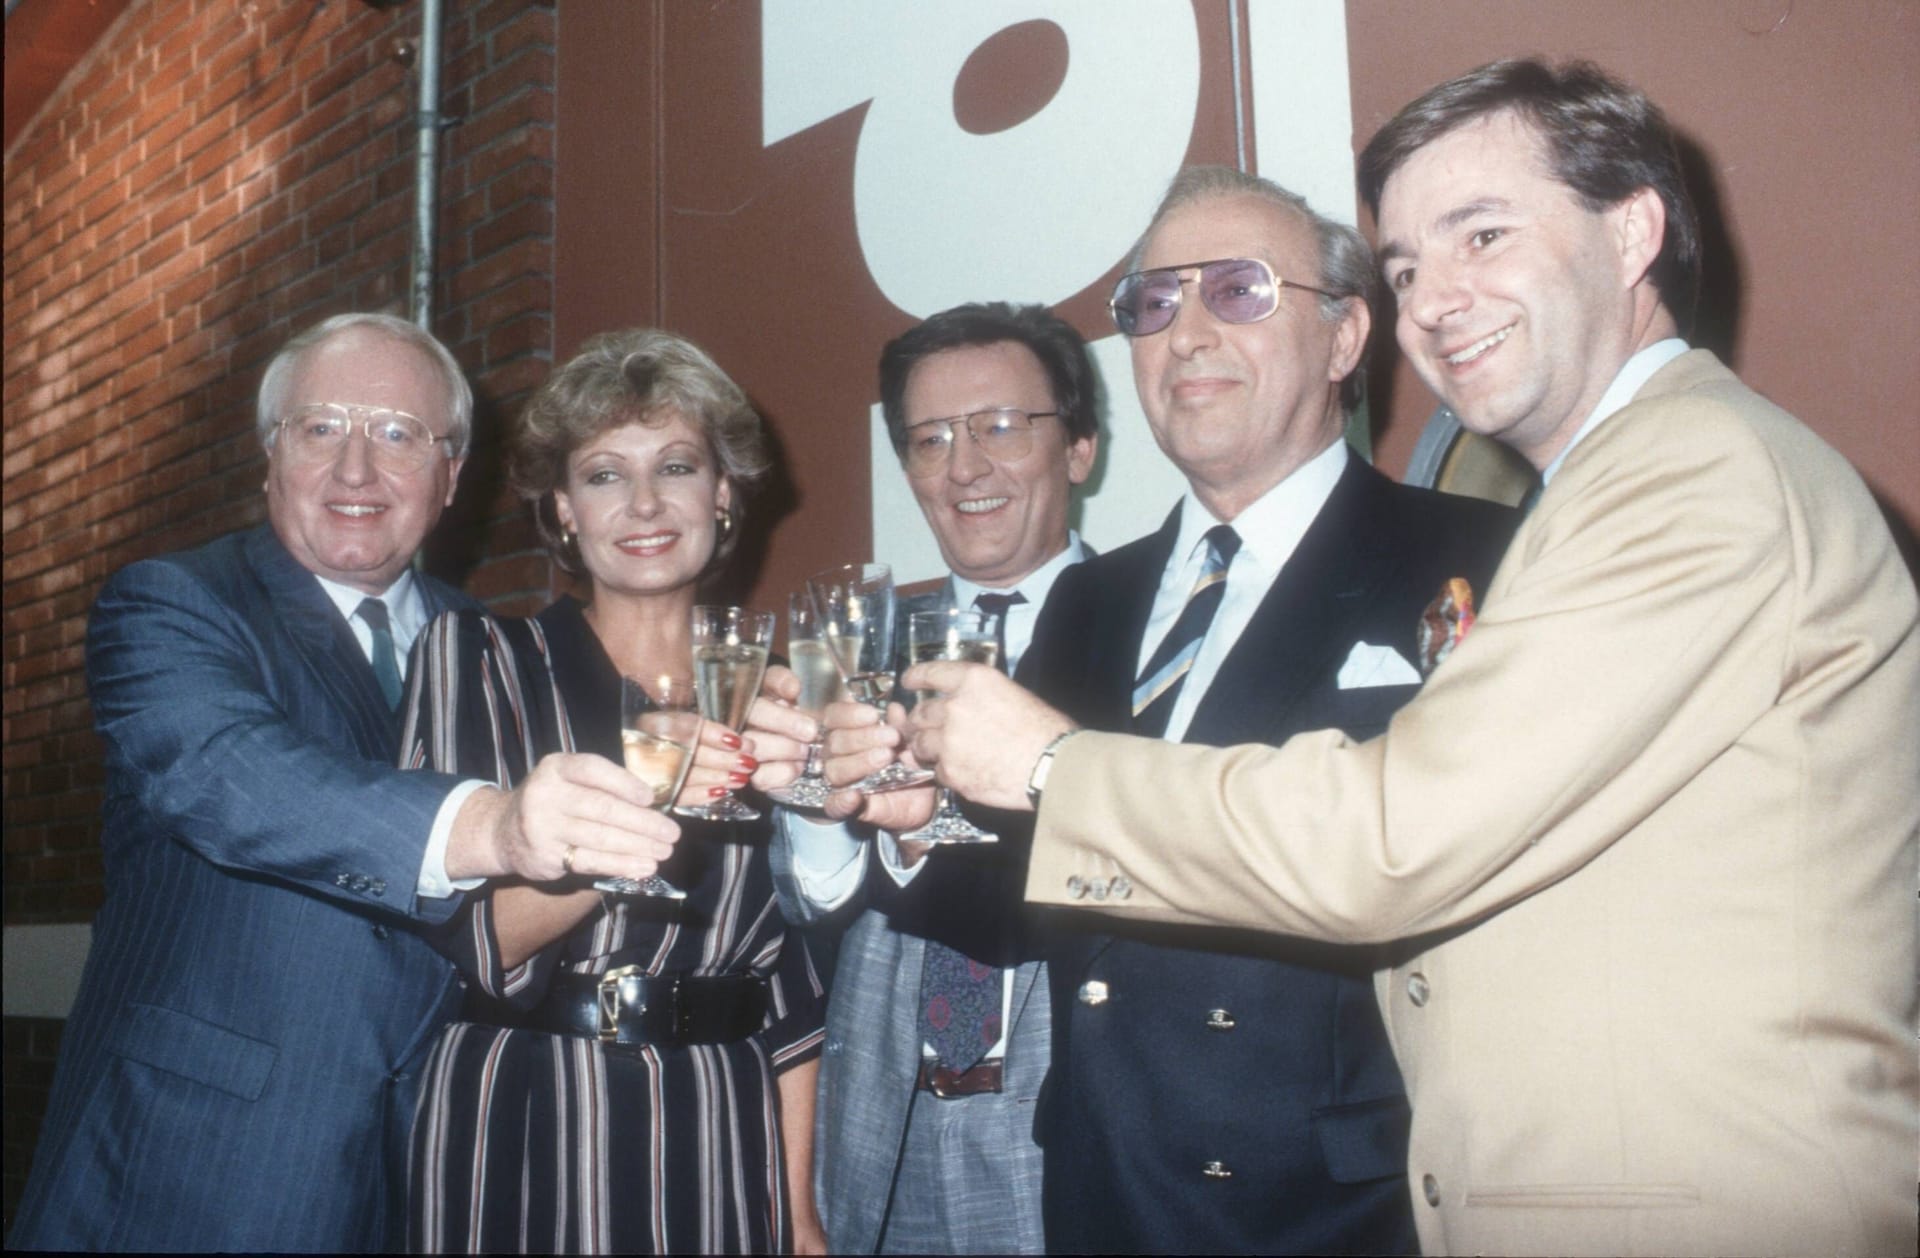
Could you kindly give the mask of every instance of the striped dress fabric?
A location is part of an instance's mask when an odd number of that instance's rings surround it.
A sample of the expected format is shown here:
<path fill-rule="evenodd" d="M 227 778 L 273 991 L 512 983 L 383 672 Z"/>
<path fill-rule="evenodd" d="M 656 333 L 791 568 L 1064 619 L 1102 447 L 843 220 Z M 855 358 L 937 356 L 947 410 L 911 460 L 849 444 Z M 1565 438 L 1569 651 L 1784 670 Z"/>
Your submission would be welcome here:
<path fill-rule="evenodd" d="M 685 902 L 614 898 L 541 954 L 510 970 L 500 964 L 488 896 L 476 893 L 448 929 L 442 945 L 469 979 L 471 1020 L 451 1025 L 433 1050 L 413 1128 L 409 1160 L 409 1247 L 428 1252 L 771 1253 L 790 1246 L 776 1075 L 819 1054 L 825 998 L 802 943 L 789 941 L 774 900 L 763 823 L 729 826 L 684 822 L 683 838 L 661 874 L 689 892 Z M 513 785 L 550 750 L 593 751 L 619 762 L 619 678 L 574 601 L 565 598 L 527 622 L 466 613 L 435 620 L 415 647 L 416 688 L 402 737 L 403 764 Z M 760 974 L 768 980 L 771 1012 L 761 1032 L 737 1044 L 670 1047 L 626 1046 L 503 1026 L 540 1002 L 556 972 L 594 974 L 635 963 L 651 974 Z"/>

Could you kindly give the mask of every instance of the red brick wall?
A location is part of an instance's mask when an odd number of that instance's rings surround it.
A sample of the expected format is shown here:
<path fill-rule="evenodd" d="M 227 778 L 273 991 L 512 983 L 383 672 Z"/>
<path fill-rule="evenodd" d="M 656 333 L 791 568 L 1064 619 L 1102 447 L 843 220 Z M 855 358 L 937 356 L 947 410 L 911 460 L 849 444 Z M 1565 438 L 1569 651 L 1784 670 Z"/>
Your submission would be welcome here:
<path fill-rule="evenodd" d="M 138 0 L 70 75 L 8 153 L 4 178 L 4 622 L 4 920 L 8 925 L 89 920 L 102 896 L 98 825 L 101 772 L 81 670 L 86 612 L 103 578 L 133 559 L 198 543 L 263 518 L 263 458 L 253 432 L 250 400 L 267 357 L 297 329 L 344 309 L 405 311 L 412 212 L 414 78 L 393 56 L 394 42 L 418 36 L 419 4 L 381 11 L 347 0 Z M 551 361 L 555 10 L 523 0 L 448 3 L 442 107 L 458 121 L 444 132 L 434 329 L 454 350 L 476 384 L 476 458 L 427 560 L 435 571 L 506 607 L 543 602 L 552 576 L 520 516 L 500 494 L 497 429 Z M 38 1125 L 58 1022 L 6 1019 L 5 1207 L 10 1220 Z"/>
<path fill-rule="evenodd" d="M 418 34 L 419 5 L 380 12 L 360 4 L 150 0 L 135 5 L 70 76 L 9 154 L 5 171 L 4 444 L 4 910 L 6 923 L 86 920 L 101 898 L 97 826 L 99 770 L 81 669 L 85 613 L 103 577 L 135 558 L 192 545 L 263 517 L 262 463 L 249 406 L 264 361 L 295 330 L 331 313 L 363 307 L 405 311 L 413 178 L 413 75 L 391 57 L 394 42 Z M 530 603 L 546 592 L 548 573 L 519 517 L 498 498 L 494 432 L 514 403 L 543 376 L 550 356 L 554 11 L 500 0 L 448 6 L 444 108 L 461 120 L 445 132 L 435 328 L 471 372 L 479 395 L 478 460 L 431 562 L 485 597 Z"/>

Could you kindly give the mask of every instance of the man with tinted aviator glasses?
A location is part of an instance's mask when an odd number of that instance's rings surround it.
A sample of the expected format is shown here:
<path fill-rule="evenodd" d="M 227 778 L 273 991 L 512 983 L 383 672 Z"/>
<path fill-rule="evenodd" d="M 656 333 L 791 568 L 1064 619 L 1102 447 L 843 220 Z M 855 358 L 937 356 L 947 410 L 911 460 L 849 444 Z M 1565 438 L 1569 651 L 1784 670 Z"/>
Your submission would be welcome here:
<path fill-rule="evenodd" d="M 1115 325 L 1131 338 L 1135 386 L 1157 443 L 1186 477 L 1189 489 L 1158 532 L 1065 573 L 1045 611 L 1022 675 L 1037 693 L 1083 726 L 1194 743 L 1281 742 L 1297 730 L 1335 726 L 1365 738 L 1417 689 L 1415 634 L 1424 605 L 1450 576 L 1485 583 L 1512 527 L 1504 509 L 1395 485 L 1350 454 L 1341 436 L 1357 396 L 1369 324 L 1370 253 L 1358 236 L 1270 182 L 1223 168 L 1191 168 L 1174 180 L 1110 303 Z M 1150 930 L 1070 911 L 1053 920 L 1046 948 L 1053 1004 L 1054 1064 L 1038 1117 L 1048 1249 L 1058 1252 L 1410 1253 L 1417 1248 L 1404 1178 L 1409 1109 L 1371 991 L 1375 955 L 1189 929 Z M 1082 903 L 1127 898 L 1124 878 L 1082 881 Z"/>

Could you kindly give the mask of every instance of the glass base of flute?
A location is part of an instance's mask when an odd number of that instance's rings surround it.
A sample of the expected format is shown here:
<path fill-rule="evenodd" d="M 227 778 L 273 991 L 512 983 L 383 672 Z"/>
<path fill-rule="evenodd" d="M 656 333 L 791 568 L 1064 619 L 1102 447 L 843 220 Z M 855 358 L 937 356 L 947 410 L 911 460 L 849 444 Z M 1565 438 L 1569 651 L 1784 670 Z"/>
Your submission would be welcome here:
<path fill-rule="evenodd" d="M 631 677 L 622 677 L 622 738 L 625 767 L 651 791 L 653 808 L 665 811 L 681 791 L 699 745 L 701 722 L 691 678 L 657 677 L 650 688 Z M 597 878 L 592 885 L 601 892 L 623 896 L 645 896 L 674 900 L 685 899 L 686 892 L 656 875 L 642 879 L 609 876 Z"/>
<path fill-rule="evenodd" d="M 926 825 L 917 830 L 901 834 L 899 838 L 933 845 L 954 844 L 982 844 L 999 842 L 999 835 L 980 829 L 959 811 L 953 792 L 948 788 L 943 787 L 938 789 L 936 812 Z"/>

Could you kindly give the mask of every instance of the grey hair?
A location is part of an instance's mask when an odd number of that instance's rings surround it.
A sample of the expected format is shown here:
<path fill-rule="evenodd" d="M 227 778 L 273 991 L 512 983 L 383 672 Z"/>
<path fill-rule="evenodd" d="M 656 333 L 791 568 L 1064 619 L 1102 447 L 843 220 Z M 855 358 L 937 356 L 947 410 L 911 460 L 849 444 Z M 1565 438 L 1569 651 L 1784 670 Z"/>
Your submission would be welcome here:
<path fill-rule="evenodd" d="M 1318 248 L 1320 275 L 1312 282 L 1336 295 L 1317 297 L 1320 316 L 1329 323 L 1344 318 L 1350 302 L 1357 301 L 1370 309 L 1376 274 L 1372 250 L 1357 230 L 1316 212 L 1303 197 L 1267 179 L 1223 165 L 1185 166 L 1175 175 L 1151 219 L 1128 256 L 1127 270 L 1138 270 L 1151 234 L 1175 211 L 1206 200 L 1230 197 L 1249 197 L 1270 203 L 1294 214 L 1312 230 Z M 1342 408 L 1350 413 L 1363 397 L 1368 355 L 1364 346 L 1360 358 L 1340 386 Z"/>
<path fill-rule="evenodd" d="M 417 325 L 393 315 L 373 312 L 350 312 L 331 317 L 295 335 L 274 355 L 261 379 L 256 402 L 256 429 L 263 446 L 270 449 L 287 393 L 303 356 L 339 336 L 360 329 L 413 347 L 431 360 L 440 374 L 448 396 L 447 437 L 453 444 L 455 458 L 464 458 L 470 449 L 473 402 L 472 389 L 452 353 L 434 336 Z"/>

